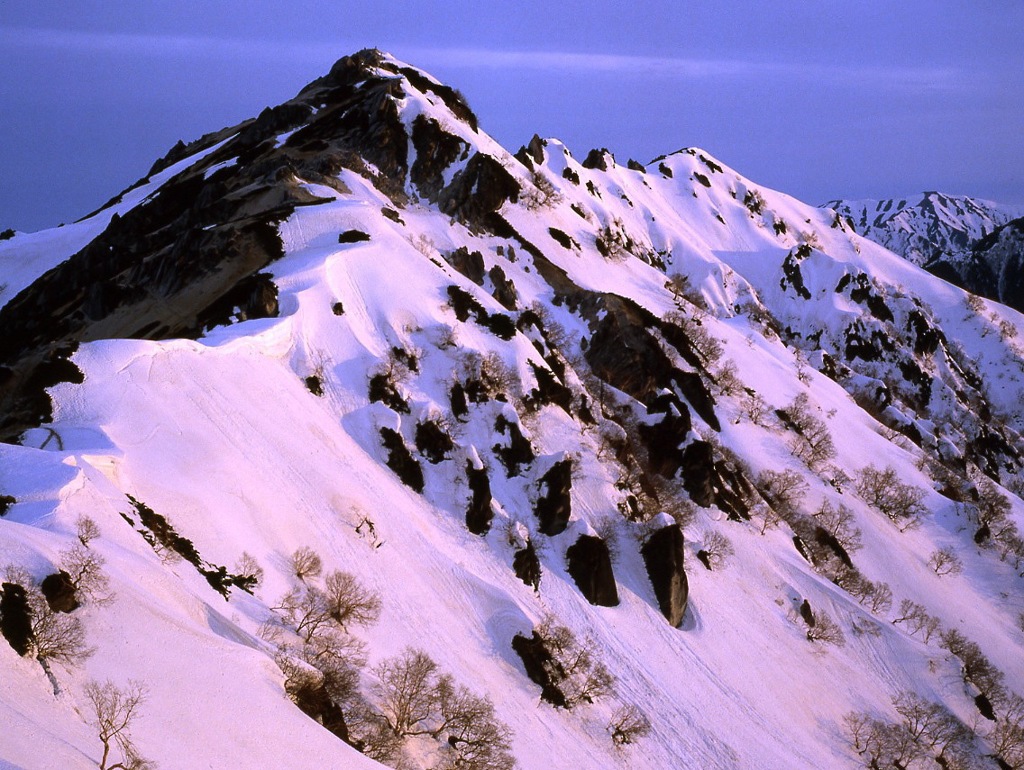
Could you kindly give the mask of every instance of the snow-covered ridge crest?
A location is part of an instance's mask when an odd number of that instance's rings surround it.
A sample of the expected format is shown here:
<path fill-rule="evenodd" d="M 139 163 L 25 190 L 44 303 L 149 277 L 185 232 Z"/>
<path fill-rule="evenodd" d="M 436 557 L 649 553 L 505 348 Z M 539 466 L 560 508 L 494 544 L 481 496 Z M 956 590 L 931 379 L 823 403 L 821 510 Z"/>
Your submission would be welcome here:
<path fill-rule="evenodd" d="M 168 767 L 525 767 L 883 767 L 902 749 L 920 766 L 1013 759 L 1016 699 L 1024 673 L 1020 625 L 1022 364 L 1019 313 L 968 295 L 852 231 L 843 217 L 758 185 L 702 150 L 687 148 L 642 166 L 598 149 L 579 161 L 558 141 L 535 138 L 513 155 L 487 136 L 455 90 L 379 51 L 348 56 L 286 104 L 173 151 L 91 239 L 0 307 L 6 444 L 0 445 L 0 565 L 8 564 L 0 616 L 2 760 L 14 766 L 95 767 L 102 754 L 89 682 L 144 682 L 148 693 L 131 725 L 138 752 Z M 84 635 L 63 659 L 39 646 L 53 620 Z M 944 742 L 904 732 L 913 700 L 944 727 Z M 421 712 L 401 711 L 402 675 L 419 671 Z M 107 585 L 75 580 L 89 556 Z M 29 243 L 18 236 L 6 248 L 12 263 Z"/>

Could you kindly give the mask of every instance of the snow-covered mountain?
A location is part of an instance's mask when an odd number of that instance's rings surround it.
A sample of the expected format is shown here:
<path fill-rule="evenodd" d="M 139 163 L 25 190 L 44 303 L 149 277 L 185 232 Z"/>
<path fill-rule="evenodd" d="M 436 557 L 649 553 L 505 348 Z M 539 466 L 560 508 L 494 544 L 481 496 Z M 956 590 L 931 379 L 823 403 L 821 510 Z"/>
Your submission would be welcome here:
<path fill-rule="evenodd" d="M 1019 310 L 1024 308 L 1024 294 L 1017 285 L 1010 286 L 1015 269 L 1008 263 L 980 258 L 975 252 L 980 242 L 1013 219 L 1024 215 L 1024 207 L 1007 205 L 964 196 L 951 196 L 936 192 L 926 192 L 918 199 L 914 196 L 897 199 L 852 201 L 838 200 L 827 202 L 823 207 L 835 210 L 855 231 L 897 253 L 937 275 L 975 293 L 1010 305 Z"/>
<path fill-rule="evenodd" d="M 459 92 L 380 52 L 363 50 L 260 117 L 176 147 L 141 181 L 77 224 L 0 241 L 0 428 L 0 564 L 7 566 L 0 601 L 0 765 L 15 768 L 112 768 L 128 748 L 126 766 L 195 767 L 629 768 L 1020 767 L 1024 761 L 1024 624 L 1021 474 L 1024 316 L 966 293 L 854 232 L 842 217 L 759 186 L 699 149 L 681 150 L 644 166 L 596 149 L 580 163 L 557 140 L 535 138 L 513 156 L 485 134 Z M 128 746 L 111 730 L 134 703 Z"/>

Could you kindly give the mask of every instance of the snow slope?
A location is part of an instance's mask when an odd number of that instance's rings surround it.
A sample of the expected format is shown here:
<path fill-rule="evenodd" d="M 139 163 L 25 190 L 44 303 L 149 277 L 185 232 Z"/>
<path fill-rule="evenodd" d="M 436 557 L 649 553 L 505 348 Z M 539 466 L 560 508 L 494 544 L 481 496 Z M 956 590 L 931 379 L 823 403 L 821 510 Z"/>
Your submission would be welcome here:
<path fill-rule="evenodd" d="M 38 581 L 57 569 L 82 516 L 94 518 L 103 534 L 89 545 L 104 557 L 114 599 L 75 610 L 96 653 L 78 665 L 52 664 L 57 693 L 38 662 L 0 643 L 0 761 L 11 767 L 93 768 L 101 755 L 83 692 L 88 680 L 144 681 L 149 693 L 133 732 L 141 752 L 164 767 L 376 767 L 294 705 L 285 693 L 277 646 L 265 628 L 296 581 L 288 557 L 305 545 L 382 596 L 380 621 L 352 632 L 367 645 L 360 687 L 374 703 L 375 665 L 411 646 L 423 650 L 472 691 L 489 696 L 513 735 L 511 749 L 521 768 L 811 768 L 860 766 L 841 721 L 851 709 L 893 719 L 892 696 L 911 689 L 977 728 L 979 757 L 989 728 L 954 655 L 893 621 L 904 598 L 978 643 L 1012 690 L 1024 690 L 1021 582 L 1013 552 L 976 539 L 969 494 L 960 504 L 942 493 L 942 471 L 966 483 L 995 482 L 1018 523 L 1024 365 L 1018 340 L 1024 317 L 996 303 L 968 306 L 965 293 L 851 231 L 831 213 L 758 186 L 699 150 L 680 151 L 638 170 L 597 152 L 581 164 L 556 140 L 536 140 L 514 157 L 479 130 L 431 78 L 385 56 L 361 61 L 358 85 L 384 80 L 407 141 L 406 171 L 387 176 L 374 162 L 348 163 L 324 180 L 293 179 L 317 201 L 297 208 L 277 226 L 285 256 L 266 267 L 277 289 L 278 314 L 209 329 L 199 338 L 85 340 L 72 357 L 85 381 L 52 386 L 53 420 L 0 447 L 0 492 L 16 500 L 0 521 L 0 564 L 18 565 Z M 551 616 L 571 630 L 615 677 L 614 693 L 566 710 L 545 703 L 510 643 Z M 890 586 L 895 603 L 873 609 L 842 588 L 832 563 L 812 564 L 794 544 L 795 529 L 824 503 L 849 508 L 864 545 L 849 556 L 865 579 Z M 144 540 L 132 497 L 165 517 L 209 564 L 233 567 L 246 552 L 266 573 L 251 595 L 233 586 L 225 599 L 186 561 L 163 558 Z M 668 519 L 660 511 L 674 512 L 684 526 L 689 602 L 679 629 L 665 622 L 640 547 Z M 5 242 L 2 280 L 18 290 L 100 233 L 101 219 Z M 566 552 L 584 534 L 613 541 L 616 607 L 589 603 L 567 569 Z M 920 490 L 926 515 L 904 532 L 867 502 L 855 483 L 867 465 L 892 468 L 899 480 Z M 559 534 L 546 535 L 535 512 L 549 469 L 571 460 L 571 518 Z M 808 466 L 783 415 L 800 395 L 834 441 L 835 453 Z M 753 485 L 766 471 L 797 473 L 808 489 L 790 523 L 777 522 Z M 467 529 L 468 467 L 488 472 L 493 520 L 482 537 Z M 209 173 L 232 147 L 228 143 L 184 158 L 117 206 L 138 207 L 166 174 Z M 636 704 L 650 719 L 651 735 L 632 745 L 615 747 L 606 725 L 621 704 Z M 422 493 L 390 469 L 382 429 L 396 430 L 423 472 Z M 638 425 L 661 425 L 660 396 L 690 421 L 683 436 L 644 445 Z M 536 591 L 517 577 L 512 560 L 528 539 L 537 547 L 543 576 Z M 842 629 L 843 645 L 809 641 L 801 604 Z M 416 431 L 432 421 L 454 440 L 435 464 Z M 436 767 L 444 746 L 415 738 L 407 746 L 413 766 Z M 696 557 L 714 538 L 726 535 L 735 553 L 711 571 Z M 639 371 L 631 357 L 645 343 L 670 362 L 670 373 Z M 963 572 L 939 577 L 926 562 L 947 545 L 962 558 Z M 534 454 L 514 472 L 503 458 L 514 431 L 516 424 Z M 455 412 L 452 387 L 478 381 L 486 394 Z M 567 404 L 539 397 L 543 371 L 570 391 Z M 386 375 L 403 402 L 370 399 L 373 376 Z M 679 461 L 666 479 L 649 464 L 656 450 Z M 707 444 L 713 467 L 678 459 Z M 458 184 L 485 168 L 466 192 Z M 483 269 L 465 266 L 473 251 Z"/>

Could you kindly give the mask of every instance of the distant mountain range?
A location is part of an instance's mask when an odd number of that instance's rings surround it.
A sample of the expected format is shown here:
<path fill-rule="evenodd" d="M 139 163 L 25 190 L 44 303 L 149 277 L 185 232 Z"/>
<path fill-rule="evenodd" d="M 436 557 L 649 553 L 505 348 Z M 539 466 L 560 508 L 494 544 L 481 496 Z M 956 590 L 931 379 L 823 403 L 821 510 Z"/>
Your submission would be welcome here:
<path fill-rule="evenodd" d="M 1024 225 L 1018 218 L 1024 215 L 1024 206 L 1011 206 L 963 196 L 951 196 L 936 192 L 927 192 L 922 195 L 896 199 L 854 201 L 836 200 L 823 204 L 843 216 L 858 233 L 882 245 L 935 274 L 975 293 L 1024 310 L 1024 257 L 1012 232 L 1019 233 Z M 1010 233 L 1005 236 L 999 231 L 1015 220 Z"/>

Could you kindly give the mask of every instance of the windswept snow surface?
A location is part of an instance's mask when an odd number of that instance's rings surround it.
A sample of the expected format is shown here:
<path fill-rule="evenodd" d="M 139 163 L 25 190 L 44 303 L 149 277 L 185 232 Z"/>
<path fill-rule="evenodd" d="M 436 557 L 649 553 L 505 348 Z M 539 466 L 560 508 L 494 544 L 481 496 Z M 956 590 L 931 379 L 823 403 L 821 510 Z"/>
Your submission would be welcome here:
<path fill-rule="evenodd" d="M 900 599 L 911 599 L 980 645 L 1014 691 L 1023 689 L 1021 577 L 991 549 L 974 545 L 972 525 L 921 469 L 924 450 L 884 427 L 816 364 L 824 350 L 839 359 L 852 320 L 902 327 L 912 310 L 922 310 L 983 376 L 992 408 L 1015 431 L 1021 431 L 1022 364 L 1013 338 L 994 329 L 1024 330 L 1024 317 L 992 302 L 981 315 L 964 308 L 964 293 L 834 222 L 832 214 L 756 185 L 701 151 L 681 151 L 637 171 L 608 161 L 608 170 L 585 168 L 552 139 L 533 170 L 457 119 L 439 100 L 407 83 L 400 107 L 405 126 L 423 113 L 443 122 L 475 151 L 492 155 L 528 190 L 541 174 L 555 191 L 538 207 L 506 201 L 499 213 L 578 288 L 629 298 L 658 317 L 696 310 L 666 288 L 667 275 L 684 274 L 701 319 L 744 385 L 767 403 L 765 420 L 749 419 L 747 391 L 715 392 L 718 432 L 695 414 L 692 434 L 741 459 L 751 472 L 793 470 L 807 481 L 806 512 L 827 501 L 851 509 L 864 544 L 852 557 L 865 578 L 891 586 L 896 606 L 873 613 L 807 563 L 786 524 L 761 532 L 761 520 L 732 521 L 717 507 L 699 508 L 685 530 L 690 599 L 682 627 L 672 629 L 660 612 L 638 547 L 646 526 L 622 517 L 621 467 L 600 438 L 609 421 L 593 426 L 552 404 L 526 409 L 522 399 L 537 383 L 530 365 L 549 368 L 525 330 L 504 341 L 473 319 L 457 321 L 447 290 L 456 285 L 493 315 L 538 308 L 564 331 L 565 384 L 581 395 L 587 322 L 561 302 L 522 242 L 466 228 L 417 195 L 394 220 L 381 210 L 396 205 L 362 176 L 342 170 L 341 190 L 310 188 L 324 203 L 300 208 L 279 227 L 286 255 L 271 268 L 279 293 L 281 316 L 219 327 L 197 341 L 102 340 L 83 344 L 73 358 L 86 380 L 53 387 L 54 423 L 26 434 L 22 446 L 0 445 L 0 492 L 17 500 L 0 522 L 0 563 L 21 565 L 39 580 L 75 541 L 76 517 L 93 517 L 103 533 L 91 546 L 104 557 L 115 599 L 78 609 L 95 654 L 80 666 L 53 665 L 58 696 L 37 662 L 0 643 L 0 764 L 26 768 L 94 768 L 102 749 L 90 727 L 83 687 L 89 679 L 144 682 L 150 692 L 134 727 L 137 746 L 162 767 L 377 767 L 300 711 L 285 695 L 273 645 L 259 631 L 295 583 L 288 556 L 305 545 L 381 594 L 384 609 L 378 624 L 355 632 L 368 646 L 363 689 L 372 692 L 374 664 L 410 646 L 424 650 L 473 691 L 488 695 L 514 734 L 512 749 L 521 768 L 844 768 L 862 764 L 845 736 L 841 717 L 852 709 L 894 717 L 890 697 L 905 689 L 943 703 L 968 725 L 982 722 L 954 656 L 891 622 Z M 543 703 L 510 644 L 549 614 L 574 631 L 615 676 L 615 694 L 567 711 Z M 128 494 L 165 517 L 210 563 L 231 569 L 245 551 L 266 570 L 252 596 L 234 587 L 225 600 L 187 562 L 162 559 L 122 516 L 133 513 Z M 949 372 L 960 366 L 936 351 L 931 402 L 915 413 L 902 400 L 885 362 L 866 363 L 848 381 L 889 384 L 896 412 L 920 424 L 926 449 L 952 444 L 943 420 L 965 418 Z M 2 244 L 2 279 L 14 290 L 90 239 L 114 209 L 78 224 Z M 564 553 L 578 537 L 596 531 L 616 534 L 618 607 L 591 606 L 568 575 Z M 925 491 L 923 524 L 904 532 L 858 497 L 852 482 L 868 464 L 893 467 L 901 480 Z M 838 454 L 816 473 L 792 455 L 792 435 L 770 415 L 802 394 L 833 437 Z M 564 456 L 573 456 L 572 517 L 565 533 L 541 535 L 533 511 L 540 476 Z M 466 417 L 452 416 L 450 386 L 490 356 L 513 373 L 503 399 L 470 404 Z M 519 294 L 515 311 L 451 267 L 446 257 L 460 247 L 481 253 L 487 271 L 498 266 Z M 466 461 L 484 463 L 490 479 L 496 517 L 486 537 L 466 530 Z M 379 430 L 398 430 L 424 470 L 425 487 L 418 495 L 388 469 Z M 497 416 L 519 424 L 538 458 L 518 475 L 509 475 L 498 458 Z M 606 724 L 620 704 L 636 704 L 650 717 L 652 734 L 634 745 L 614 748 Z M 416 424 L 438 418 L 457 445 L 436 465 L 414 449 Z M 862 273 L 885 299 L 895 320 L 880 321 L 836 285 Z M 510 564 L 525 530 L 539 549 L 543 575 L 538 592 L 518 580 Z M 390 366 L 410 411 L 405 415 L 368 398 L 368 378 Z M 836 620 L 847 641 L 842 647 L 808 641 L 800 605 Z M 712 531 L 728 536 L 735 551 L 723 569 L 707 570 L 695 556 Z M 962 574 L 938 577 L 926 563 L 935 549 L 949 544 L 964 560 Z M 611 230 L 630 236 L 632 252 L 603 256 L 596 241 Z M 758 307 L 773 316 L 786 341 L 751 318 Z M 797 251 L 803 293 L 782 266 Z M 160 181 L 156 178 L 117 205 L 130 206 Z M 341 245 L 337 235 L 354 229 L 370 239 Z M 324 395 L 311 394 L 303 378 L 318 375 Z M 415 366 L 396 364 L 395 348 L 415 356 Z M 607 399 L 628 406 L 633 399 L 609 387 Z M 1019 523 L 1024 503 L 1005 489 Z M 561 246 L 550 228 L 572 238 Z"/>

